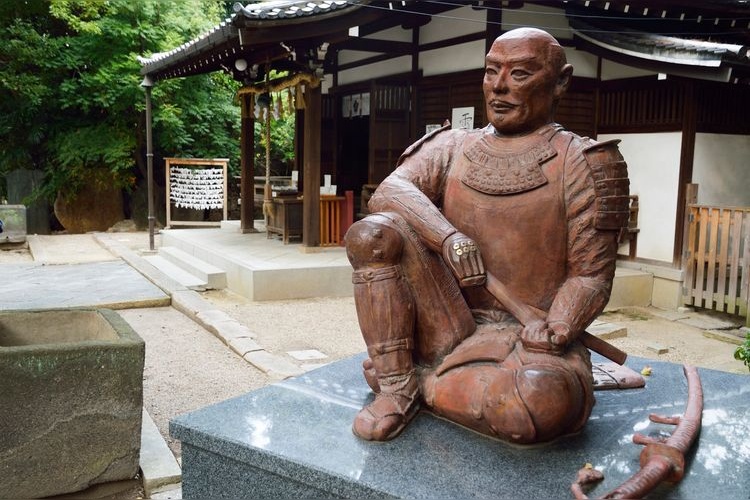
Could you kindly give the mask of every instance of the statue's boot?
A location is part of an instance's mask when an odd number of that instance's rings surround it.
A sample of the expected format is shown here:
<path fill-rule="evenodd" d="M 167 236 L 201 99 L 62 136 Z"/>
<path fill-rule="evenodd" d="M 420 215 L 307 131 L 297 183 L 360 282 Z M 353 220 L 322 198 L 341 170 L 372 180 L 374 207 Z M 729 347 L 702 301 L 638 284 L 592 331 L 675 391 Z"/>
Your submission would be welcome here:
<path fill-rule="evenodd" d="M 366 358 L 363 362 L 363 373 L 366 381 L 368 385 L 371 389 L 376 394 L 380 392 L 380 388 L 373 362 L 370 358 Z"/>
<path fill-rule="evenodd" d="M 360 270 L 354 273 L 354 294 L 362 331 L 370 358 L 363 363 L 366 381 L 376 393 L 375 400 L 360 411 L 353 422 L 353 432 L 362 439 L 380 441 L 389 440 L 399 434 L 415 415 L 419 407 L 419 395 L 417 379 L 412 361 L 414 317 L 410 290 L 402 276 L 400 265 Z"/>
<path fill-rule="evenodd" d="M 353 224 L 346 236 L 348 257 L 354 268 L 353 276 L 354 296 L 360 326 L 370 357 L 363 365 L 366 380 L 376 394 L 375 399 L 358 413 L 353 424 L 353 433 L 366 440 L 385 441 L 398 435 L 418 411 L 419 391 L 412 358 L 415 317 L 415 307 L 411 290 L 404 276 L 400 262 L 404 244 L 401 233 L 386 224 L 366 219 Z"/>
<path fill-rule="evenodd" d="M 403 349 L 404 345 L 392 345 L 397 350 L 382 354 L 375 354 L 372 349 L 368 349 L 377 373 L 377 384 L 380 390 L 376 394 L 375 399 L 360 411 L 355 418 L 352 429 L 354 433 L 362 439 L 378 441 L 384 441 L 392 439 L 400 433 L 416 414 L 419 408 L 419 393 L 416 373 L 412 366 L 407 371 L 403 371 L 409 363 L 403 363 L 403 354 L 408 353 L 411 357 L 411 350 Z"/>

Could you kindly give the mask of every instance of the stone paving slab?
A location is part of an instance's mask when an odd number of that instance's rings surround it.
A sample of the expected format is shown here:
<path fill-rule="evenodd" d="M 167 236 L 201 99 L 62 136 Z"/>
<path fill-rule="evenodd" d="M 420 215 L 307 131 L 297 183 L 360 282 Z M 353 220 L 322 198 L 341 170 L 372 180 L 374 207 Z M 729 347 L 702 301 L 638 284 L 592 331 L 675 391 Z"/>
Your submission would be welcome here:
<path fill-rule="evenodd" d="M 44 265 L 38 263 L 0 264 L 0 310 L 20 310 L 58 308 L 101 307 L 120 309 L 136 307 L 156 307 L 170 304 L 170 297 L 163 292 L 125 262 L 118 260 L 114 261 L 74 264 Z"/>
<path fill-rule="evenodd" d="M 57 235 L 29 235 L 28 240 L 30 251 L 36 262 L 48 264 L 69 264 L 108 261 L 116 260 L 116 257 L 100 245 L 91 234 L 71 234 L 64 237 Z"/>
<path fill-rule="evenodd" d="M 710 330 L 717 330 L 733 328 L 738 328 L 741 324 L 726 320 L 709 316 L 704 314 L 694 314 L 687 318 L 678 320 L 678 322 L 701 329 Z"/>

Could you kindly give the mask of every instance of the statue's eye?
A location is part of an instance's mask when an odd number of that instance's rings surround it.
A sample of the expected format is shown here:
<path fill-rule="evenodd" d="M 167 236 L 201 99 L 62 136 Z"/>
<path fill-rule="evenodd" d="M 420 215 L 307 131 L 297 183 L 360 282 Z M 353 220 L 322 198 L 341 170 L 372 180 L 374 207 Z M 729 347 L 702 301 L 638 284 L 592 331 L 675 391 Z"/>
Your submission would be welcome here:
<path fill-rule="evenodd" d="M 527 78 L 532 75 L 528 71 L 521 69 L 512 69 L 511 74 L 512 78 L 516 80 L 523 80 Z"/>

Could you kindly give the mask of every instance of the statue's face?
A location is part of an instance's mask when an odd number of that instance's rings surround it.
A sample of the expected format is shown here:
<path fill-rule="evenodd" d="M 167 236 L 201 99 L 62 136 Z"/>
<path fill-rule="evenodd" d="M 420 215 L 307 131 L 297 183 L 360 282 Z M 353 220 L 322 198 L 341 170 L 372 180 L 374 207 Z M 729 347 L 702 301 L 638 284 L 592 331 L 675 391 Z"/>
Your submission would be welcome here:
<path fill-rule="evenodd" d="M 565 90 L 572 69 L 570 65 L 553 64 L 550 55 L 550 38 L 532 33 L 514 35 L 510 32 L 496 40 L 487 55 L 483 88 L 489 121 L 501 135 L 521 135 L 531 132 L 552 121 L 555 103 Z"/>

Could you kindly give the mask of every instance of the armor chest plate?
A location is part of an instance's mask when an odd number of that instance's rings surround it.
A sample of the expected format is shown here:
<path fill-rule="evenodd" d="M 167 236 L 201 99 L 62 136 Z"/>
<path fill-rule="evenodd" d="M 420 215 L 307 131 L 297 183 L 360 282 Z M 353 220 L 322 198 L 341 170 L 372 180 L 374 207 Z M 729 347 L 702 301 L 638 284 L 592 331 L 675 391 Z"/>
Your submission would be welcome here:
<path fill-rule="evenodd" d="M 443 214 L 460 231 L 474 238 L 477 242 L 488 270 L 527 303 L 547 310 L 565 276 L 567 253 L 567 223 L 563 184 L 564 154 L 559 154 L 546 137 L 538 135 L 516 139 L 501 139 L 486 133 L 475 140 L 469 139 L 462 154 L 458 155 L 447 176 L 443 202 Z M 481 289 L 467 291 L 467 298 L 473 308 L 493 307 L 494 301 Z"/>

